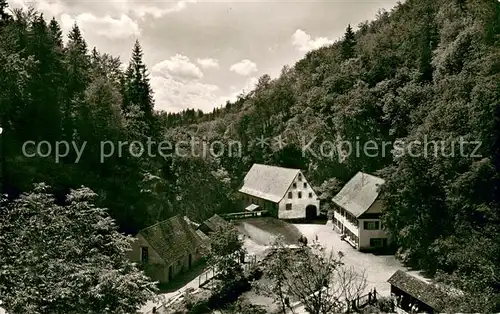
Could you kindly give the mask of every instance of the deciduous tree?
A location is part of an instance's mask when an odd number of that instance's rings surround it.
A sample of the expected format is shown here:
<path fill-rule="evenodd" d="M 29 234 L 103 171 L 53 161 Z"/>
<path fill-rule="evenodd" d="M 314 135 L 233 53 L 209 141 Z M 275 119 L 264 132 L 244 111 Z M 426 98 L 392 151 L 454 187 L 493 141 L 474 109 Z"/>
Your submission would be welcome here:
<path fill-rule="evenodd" d="M 48 186 L 40 183 L 32 192 L 24 194 L 9 204 L 2 204 L 0 219 L 0 298 L 4 302 L 3 306 L 8 313 L 24 313 L 28 314 L 49 313 L 86 313 L 91 314 L 136 313 L 139 307 L 152 297 L 156 286 L 126 257 L 133 239 L 119 233 L 113 219 L 108 216 L 106 210 L 93 206 L 94 193 L 86 187 L 71 191 L 64 204 L 58 204 L 52 195 L 47 192 Z"/>

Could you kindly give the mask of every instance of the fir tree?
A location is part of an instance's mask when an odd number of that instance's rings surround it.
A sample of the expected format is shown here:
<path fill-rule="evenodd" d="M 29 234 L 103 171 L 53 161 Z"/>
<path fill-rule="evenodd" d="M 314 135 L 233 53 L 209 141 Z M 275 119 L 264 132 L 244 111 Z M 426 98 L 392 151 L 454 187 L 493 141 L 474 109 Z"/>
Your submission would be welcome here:
<path fill-rule="evenodd" d="M 355 35 L 350 24 L 349 24 L 347 28 L 344 36 L 344 40 L 342 43 L 342 58 L 346 60 L 354 57 L 355 53 L 355 49 L 356 43 Z"/>
<path fill-rule="evenodd" d="M 63 46 L 62 30 L 61 29 L 59 24 L 55 19 L 53 17 L 49 24 L 49 30 L 52 37 L 58 49 L 62 50 Z"/>
<path fill-rule="evenodd" d="M 148 127 L 148 129 L 145 134 L 151 135 L 154 128 L 154 115 L 153 108 L 154 110 L 153 92 L 149 80 L 146 66 L 143 61 L 143 52 L 138 40 L 135 41 L 131 59 L 125 75 L 125 91 L 126 95 L 124 99 L 124 104 L 123 108 L 126 114 L 135 106 L 140 110 L 140 115 Z"/>
<path fill-rule="evenodd" d="M 66 104 L 64 107 L 63 113 L 65 122 L 64 129 L 65 138 L 73 139 L 76 126 L 75 118 L 79 109 L 82 105 L 83 94 L 90 80 L 90 57 L 87 52 L 87 45 L 81 34 L 79 27 L 75 24 L 68 35 L 69 39 L 65 53 L 67 68 Z"/>

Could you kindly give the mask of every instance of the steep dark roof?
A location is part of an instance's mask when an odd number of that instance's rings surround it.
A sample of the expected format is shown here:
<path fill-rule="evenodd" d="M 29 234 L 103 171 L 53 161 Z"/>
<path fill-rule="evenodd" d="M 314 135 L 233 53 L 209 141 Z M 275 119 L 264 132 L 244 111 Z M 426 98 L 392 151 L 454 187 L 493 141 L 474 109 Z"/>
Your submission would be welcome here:
<path fill-rule="evenodd" d="M 173 263 L 185 255 L 194 252 L 197 248 L 204 247 L 207 243 L 195 231 L 182 216 L 177 215 L 175 216 L 144 229 L 139 232 L 148 242 L 152 248 L 156 251 L 165 262 L 167 264 Z"/>
<path fill-rule="evenodd" d="M 445 302 L 451 296 L 445 292 L 436 285 L 422 280 L 401 270 L 397 270 L 387 281 L 387 282 L 433 308 L 438 311 L 444 310 Z"/>
<path fill-rule="evenodd" d="M 214 232 L 228 224 L 228 222 L 218 215 L 216 214 L 214 214 L 214 215 L 202 223 L 211 231 Z"/>

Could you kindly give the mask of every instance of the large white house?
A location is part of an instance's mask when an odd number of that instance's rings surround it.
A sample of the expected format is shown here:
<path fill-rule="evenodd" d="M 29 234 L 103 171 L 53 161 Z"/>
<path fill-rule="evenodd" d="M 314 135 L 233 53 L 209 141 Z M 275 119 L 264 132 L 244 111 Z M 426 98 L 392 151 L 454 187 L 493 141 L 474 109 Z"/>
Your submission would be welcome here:
<path fill-rule="evenodd" d="M 335 206 L 333 221 L 334 229 L 342 235 L 342 237 L 354 247 L 359 250 L 374 249 L 388 246 L 389 237 L 388 233 L 384 230 L 380 219 L 382 214 L 382 203 L 379 199 L 379 190 L 385 181 L 381 178 L 361 172 L 358 172 L 342 189 L 333 199 Z"/>
<path fill-rule="evenodd" d="M 305 177 L 300 169 L 295 169 L 278 167 L 259 164 L 254 164 L 246 175 L 242 186 L 239 191 L 241 195 L 244 205 L 247 210 L 265 210 L 272 216 L 282 219 L 292 219 L 313 218 L 317 216 L 319 212 L 319 200 L 315 192 Z"/>

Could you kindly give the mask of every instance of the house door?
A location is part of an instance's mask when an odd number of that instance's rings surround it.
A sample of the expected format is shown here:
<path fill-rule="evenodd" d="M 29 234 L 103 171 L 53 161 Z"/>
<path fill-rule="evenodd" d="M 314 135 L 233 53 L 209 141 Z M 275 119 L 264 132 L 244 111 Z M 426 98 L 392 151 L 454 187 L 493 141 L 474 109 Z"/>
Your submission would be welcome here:
<path fill-rule="evenodd" d="M 168 275 L 168 280 L 171 281 L 173 277 L 173 266 L 171 265 L 169 266 Z"/>
<path fill-rule="evenodd" d="M 189 254 L 188 259 L 188 268 L 191 269 L 192 263 L 192 254 Z"/>
<path fill-rule="evenodd" d="M 316 206 L 312 205 L 308 205 L 306 208 L 306 219 L 315 219 L 317 216 L 317 210 Z"/>

